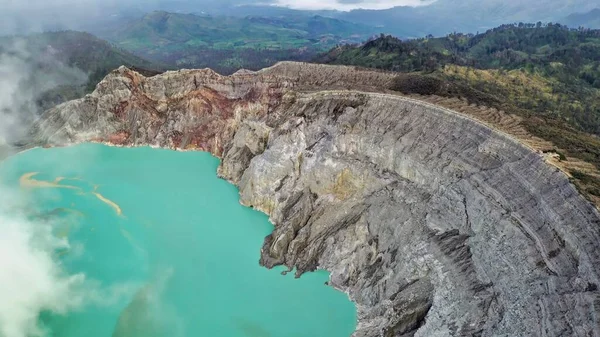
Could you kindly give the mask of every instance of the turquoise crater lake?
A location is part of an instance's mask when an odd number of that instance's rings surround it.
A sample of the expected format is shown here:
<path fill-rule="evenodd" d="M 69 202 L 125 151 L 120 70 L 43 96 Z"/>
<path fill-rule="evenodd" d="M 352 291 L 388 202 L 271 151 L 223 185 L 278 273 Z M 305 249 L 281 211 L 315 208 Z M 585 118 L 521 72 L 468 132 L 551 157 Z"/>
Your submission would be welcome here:
<path fill-rule="evenodd" d="M 325 285 L 329 275 L 323 271 L 306 274 L 299 279 L 281 275 L 281 269 L 268 270 L 258 265 L 261 244 L 273 228 L 266 215 L 239 205 L 237 188 L 215 176 L 219 161 L 206 152 L 179 152 L 147 148 L 123 149 L 94 144 L 82 144 L 75 147 L 31 150 L 7 159 L 0 166 L 0 177 L 4 185 L 11 185 L 26 194 L 33 202 L 35 216 L 56 217 L 54 235 L 68 239 L 71 248 L 54 252 L 55 257 L 69 273 L 84 273 L 87 281 L 97 286 L 102 301 L 96 300 L 64 315 L 41 313 L 41 323 L 52 337 L 280 337 L 349 337 L 356 327 L 356 308 L 345 294 Z"/>

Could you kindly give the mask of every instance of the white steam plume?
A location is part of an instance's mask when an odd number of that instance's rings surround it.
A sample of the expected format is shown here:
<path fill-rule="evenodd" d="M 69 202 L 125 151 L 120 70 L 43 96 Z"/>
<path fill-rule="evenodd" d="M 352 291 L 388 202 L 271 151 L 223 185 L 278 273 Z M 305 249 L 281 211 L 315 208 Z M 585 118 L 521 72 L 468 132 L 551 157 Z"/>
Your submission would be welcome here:
<path fill-rule="evenodd" d="M 16 38 L 0 45 L 0 144 L 6 143 L 22 136 L 39 113 L 37 101 L 43 93 L 62 85 L 81 85 L 87 81 L 87 75 L 80 70 L 65 65 L 54 57 L 55 52 L 50 45 L 44 50 L 36 50 L 29 47 L 26 40 Z"/>

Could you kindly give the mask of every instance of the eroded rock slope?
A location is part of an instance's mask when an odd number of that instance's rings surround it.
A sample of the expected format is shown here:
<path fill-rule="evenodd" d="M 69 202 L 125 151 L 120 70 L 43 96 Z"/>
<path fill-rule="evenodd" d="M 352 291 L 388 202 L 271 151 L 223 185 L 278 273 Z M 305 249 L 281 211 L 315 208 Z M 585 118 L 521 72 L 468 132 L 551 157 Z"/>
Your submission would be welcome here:
<path fill-rule="evenodd" d="M 267 213 L 276 227 L 272 235 L 265 239 L 260 262 L 267 267 L 282 265 L 296 268 L 298 274 L 321 267 L 332 272 L 331 285 L 348 292 L 358 306 L 359 322 L 355 336 L 600 336 L 600 216 L 594 206 L 581 197 L 564 174 L 526 146 L 467 117 L 436 106 L 398 96 L 381 93 L 392 79 L 393 74 L 362 71 L 353 68 L 284 63 L 262 71 L 223 77 L 208 70 L 170 72 L 149 79 L 123 67 L 109 75 L 90 96 L 50 109 L 34 130 L 35 143 L 53 146 L 93 140 L 126 146 L 151 145 L 177 149 L 206 150 L 223 159 L 218 174 L 239 186 L 242 203 Z"/>

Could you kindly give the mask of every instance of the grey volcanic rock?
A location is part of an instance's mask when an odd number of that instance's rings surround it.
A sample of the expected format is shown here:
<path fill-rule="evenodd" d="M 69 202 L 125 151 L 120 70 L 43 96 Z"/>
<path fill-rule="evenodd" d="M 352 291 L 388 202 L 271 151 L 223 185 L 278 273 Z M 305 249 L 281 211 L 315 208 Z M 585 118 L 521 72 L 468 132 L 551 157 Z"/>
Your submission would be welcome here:
<path fill-rule="evenodd" d="M 33 136 L 38 144 L 59 145 L 92 140 L 127 146 L 153 145 L 178 149 L 208 150 L 223 159 L 218 174 L 239 186 L 241 202 L 268 214 L 276 229 L 265 241 L 260 262 L 267 267 L 285 265 L 299 274 L 320 268 L 331 271 L 331 285 L 348 293 L 357 304 L 359 321 L 354 337 L 403 336 L 600 336 L 600 249 L 600 216 L 596 208 L 580 196 L 564 174 L 546 163 L 542 157 L 520 143 L 469 118 L 435 106 L 394 95 L 369 92 L 385 90 L 394 75 L 342 67 L 286 63 L 255 73 L 243 72 L 226 78 L 206 70 L 171 72 L 148 79 L 123 67 L 106 78 L 93 94 L 50 110 L 35 128 Z"/>

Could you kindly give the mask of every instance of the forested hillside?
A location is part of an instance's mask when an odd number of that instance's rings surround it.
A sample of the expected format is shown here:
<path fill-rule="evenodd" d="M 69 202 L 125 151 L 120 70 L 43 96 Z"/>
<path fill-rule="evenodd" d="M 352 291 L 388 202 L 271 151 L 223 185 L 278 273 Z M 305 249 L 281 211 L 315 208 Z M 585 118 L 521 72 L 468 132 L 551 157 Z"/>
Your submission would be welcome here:
<path fill-rule="evenodd" d="M 581 159 L 600 168 L 600 70 L 600 30 L 579 29 L 575 30 L 556 24 L 543 25 L 539 24 L 505 25 L 478 35 L 452 34 L 442 38 L 426 38 L 404 41 L 388 36 L 381 36 L 362 45 L 348 45 L 336 48 L 318 58 L 317 62 L 352 65 L 409 73 L 397 82 L 395 89 L 408 94 L 435 95 L 461 99 L 471 104 L 486 106 L 513 114 L 522 118 L 521 124 L 534 136 L 550 141 L 563 151 L 561 158 L 571 157 Z M 600 180 L 596 172 L 572 170 L 574 178 L 585 182 L 586 189 L 593 195 L 600 196 Z"/>

